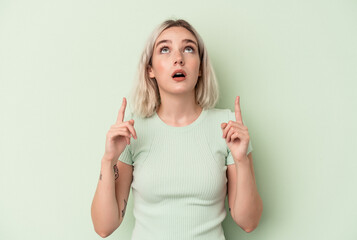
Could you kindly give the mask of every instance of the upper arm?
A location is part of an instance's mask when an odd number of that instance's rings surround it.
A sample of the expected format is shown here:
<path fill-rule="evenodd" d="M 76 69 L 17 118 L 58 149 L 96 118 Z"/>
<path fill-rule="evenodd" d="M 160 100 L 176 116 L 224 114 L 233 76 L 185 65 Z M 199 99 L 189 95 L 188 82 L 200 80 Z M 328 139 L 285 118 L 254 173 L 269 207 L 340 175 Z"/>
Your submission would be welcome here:
<path fill-rule="evenodd" d="M 130 189 L 133 177 L 133 166 L 125 163 L 118 160 L 117 162 L 117 166 L 119 175 L 117 179 L 115 181 L 115 192 L 118 205 L 119 217 L 119 222 L 121 223 L 124 218 L 127 204 L 130 191 Z"/>
<path fill-rule="evenodd" d="M 237 187 L 237 171 L 236 166 L 235 164 L 231 164 L 227 166 L 227 187 L 228 203 L 230 211 L 232 218 L 234 218 L 232 214 L 233 212 L 233 207 L 235 200 L 236 193 Z M 249 160 L 253 176 L 255 183 L 255 177 L 254 173 L 253 164 L 252 152 L 251 152 L 247 155 Z"/>

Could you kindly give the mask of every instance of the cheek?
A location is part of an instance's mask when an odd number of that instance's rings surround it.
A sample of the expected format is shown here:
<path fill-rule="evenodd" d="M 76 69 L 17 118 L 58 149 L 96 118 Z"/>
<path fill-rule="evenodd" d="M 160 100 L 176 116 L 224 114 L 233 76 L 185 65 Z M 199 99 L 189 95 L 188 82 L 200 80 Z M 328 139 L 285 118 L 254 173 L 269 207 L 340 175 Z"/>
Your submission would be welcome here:
<path fill-rule="evenodd" d="M 197 73 L 199 73 L 200 63 L 200 61 L 199 60 L 195 61 L 194 65 L 196 66 L 194 68 L 196 69 Z"/>
<path fill-rule="evenodd" d="M 153 64 L 155 64 L 155 71 L 157 75 L 160 75 L 161 73 L 163 74 L 165 73 L 165 69 L 167 69 L 167 61 L 157 60 L 159 61 L 157 61 Z"/>
<path fill-rule="evenodd" d="M 200 62 L 198 60 L 197 67 L 198 72 L 200 67 Z"/>

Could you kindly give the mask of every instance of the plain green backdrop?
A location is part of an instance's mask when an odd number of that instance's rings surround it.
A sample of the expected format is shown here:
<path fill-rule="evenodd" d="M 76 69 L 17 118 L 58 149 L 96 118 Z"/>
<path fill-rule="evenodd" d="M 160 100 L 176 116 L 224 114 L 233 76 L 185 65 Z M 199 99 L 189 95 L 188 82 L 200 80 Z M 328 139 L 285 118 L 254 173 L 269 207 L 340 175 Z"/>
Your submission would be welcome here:
<path fill-rule="evenodd" d="M 251 233 L 246 233 L 236 225 L 228 213 L 223 225 L 227 239 L 286 240 L 316 239 L 333 240 L 357 240 L 357 195 L 356 191 L 357 109 L 356 93 L 357 85 L 357 1 L 318 0 L 188 1 L 98 1 L 1 0 L 0 5 L 0 193 L 0 239 L 47 239 L 57 240 L 70 239 L 101 239 L 95 232 L 91 221 L 90 208 L 100 173 L 100 161 L 104 151 L 106 133 L 115 121 L 123 96 L 128 97 L 135 75 L 140 55 L 149 34 L 160 23 L 170 17 L 186 19 L 196 28 L 204 40 L 218 78 L 221 96 L 217 108 L 234 108 L 235 96 L 241 96 L 241 109 L 252 141 L 254 165 L 258 189 L 265 206 L 259 226 Z M 107 239 L 129 239 L 134 225 L 131 194 L 124 223 Z"/>

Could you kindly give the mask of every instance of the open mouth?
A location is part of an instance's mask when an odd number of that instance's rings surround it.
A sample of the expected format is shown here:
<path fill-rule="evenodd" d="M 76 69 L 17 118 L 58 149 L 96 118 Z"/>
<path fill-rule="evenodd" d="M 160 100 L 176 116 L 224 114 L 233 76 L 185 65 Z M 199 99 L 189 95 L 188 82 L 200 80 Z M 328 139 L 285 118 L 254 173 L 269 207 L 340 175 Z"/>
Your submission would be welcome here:
<path fill-rule="evenodd" d="M 182 73 L 177 73 L 175 74 L 174 74 L 173 78 L 177 78 L 184 77 L 186 76 Z"/>
<path fill-rule="evenodd" d="M 177 81 L 185 80 L 186 78 L 186 74 L 184 70 L 181 69 L 179 70 L 174 71 L 173 75 L 172 73 L 172 78 Z"/>

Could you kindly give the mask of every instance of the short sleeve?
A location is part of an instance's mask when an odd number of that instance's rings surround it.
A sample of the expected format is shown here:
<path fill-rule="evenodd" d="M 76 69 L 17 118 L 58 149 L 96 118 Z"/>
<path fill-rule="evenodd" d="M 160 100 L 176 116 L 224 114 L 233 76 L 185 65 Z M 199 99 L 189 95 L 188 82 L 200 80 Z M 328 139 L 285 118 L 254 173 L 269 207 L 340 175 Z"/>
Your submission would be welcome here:
<path fill-rule="evenodd" d="M 130 149 L 130 145 L 127 145 L 126 147 L 119 157 L 119 161 L 123 162 L 130 165 L 133 165 L 132 156 L 131 150 Z"/>
<path fill-rule="evenodd" d="M 227 145 L 227 148 L 228 154 L 226 158 L 225 165 L 230 165 L 235 163 L 231 153 Z M 231 111 L 229 113 L 229 118 L 228 120 L 227 123 L 229 120 L 236 121 L 235 117 L 235 113 Z M 252 145 L 251 140 L 250 138 L 247 151 L 247 156 L 251 151 L 252 153 L 253 148 Z M 246 125 L 244 119 L 243 120 L 243 124 Z"/>
<path fill-rule="evenodd" d="M 123 162 L 130 165 L 133 165 L 132 153 L 131 149 L 131 145 L 129 144 L 130 145 L 126 145 L 126 147 L 119 157 L 119 161 Z M 124 122 L 129 120 L 132 119 L 133 114 L 132 113 L 129 107 L 127 105 L 126 111 L 124 117 Z M 132 144 L 132 141 L 131 142 Z"/>

